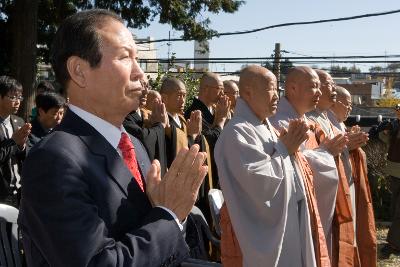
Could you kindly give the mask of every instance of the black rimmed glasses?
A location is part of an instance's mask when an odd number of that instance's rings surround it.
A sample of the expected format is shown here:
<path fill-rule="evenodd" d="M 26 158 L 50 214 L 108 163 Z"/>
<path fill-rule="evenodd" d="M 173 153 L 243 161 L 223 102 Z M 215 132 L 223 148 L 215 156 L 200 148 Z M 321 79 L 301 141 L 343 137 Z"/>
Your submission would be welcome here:
<path fill-rule="evenodd" d="M 9 96 L 7 95 L 5 96 L 13 102 L 19 101 L 23 101 L 24 98 L 21 96 Z"/>

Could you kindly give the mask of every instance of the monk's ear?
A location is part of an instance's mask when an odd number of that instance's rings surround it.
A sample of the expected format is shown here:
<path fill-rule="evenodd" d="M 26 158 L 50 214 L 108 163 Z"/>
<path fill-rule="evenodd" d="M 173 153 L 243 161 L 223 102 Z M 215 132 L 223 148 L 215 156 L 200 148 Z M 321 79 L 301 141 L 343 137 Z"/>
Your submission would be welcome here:
<path fill-rule="evenodd" d="M 78 86 L 82 88 L 86 87 L 87 83 L 88 74 L 88 70 L 90 70 L 90 66 L 88 62 L 77 56 L 72 56 L 68 58 L 67 63 L 67 69 L 71 79 L 71 81 L 78 85 Z"/>

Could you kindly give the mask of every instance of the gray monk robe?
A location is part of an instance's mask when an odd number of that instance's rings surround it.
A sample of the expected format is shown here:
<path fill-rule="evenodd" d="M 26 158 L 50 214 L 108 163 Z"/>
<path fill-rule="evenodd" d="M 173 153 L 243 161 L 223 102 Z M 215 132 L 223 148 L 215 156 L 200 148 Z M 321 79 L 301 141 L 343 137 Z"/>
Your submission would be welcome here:
<path fill-rule="evenodd" d="M 217 142 L 215 149 L 216 160 L 221 186 L 228 209 L 233 228 L 239 242 L 243 257 L 243 266 L 308 266 L 316 266 L 309 214 L 302 181 L 295 174 L 292 163 L 285 146 L 277 138 L 271 125 L 267 119 L 264 124 L 257 118 L 248 106 L 242 99 L 238 99 L 237 104 L 233 118 L 226 126 Z"/>
<path fill-rule="evenodd" d="M 335 207 L 337 189 L 339 180 L 336 165 L 333 156 L 323 148 L 306 149 L 305 142 L 300 146 L 300 150 L 306 158 L 313 172 L 314 184 L 318 206 L 319 214 L 324 231 L 329 254 L 331 254 L 332 240 L 332 224 Z M 289 102 L 286 97 L 282 97 L 279 102 L 276 114 L 272 117 L 270 119 L 271 124 L 277 129 L 288 128 L 289 120 L 301 118 Z M 303 115 L 304 120 L 308 122 L 307 118 Z M 314 132 L 315 135 L 319 133 Z"/>

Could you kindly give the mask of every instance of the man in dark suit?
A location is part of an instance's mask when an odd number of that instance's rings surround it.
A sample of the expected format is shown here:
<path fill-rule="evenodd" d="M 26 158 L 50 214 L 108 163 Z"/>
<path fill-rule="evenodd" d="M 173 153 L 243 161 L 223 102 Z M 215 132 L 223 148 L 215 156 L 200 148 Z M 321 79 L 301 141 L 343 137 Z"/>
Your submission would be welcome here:
<path fill-rule="evenodd" d="M 210 148 L 211 154 L 211 160 L 212 164 L 211 167 L 213 175 L 213 188 L 219 188 L 217 168 L 215 163 L 213 151 L 218 138 L 220 135 L 226 121 L 230 108 L 229 100 L 227 96 L 224 96 L 224 86 L 220 76 L 217 73 L 207 72 L 202 77 L 200 81 L 198 98 L 194 98 L 192 104 L 186 109 L 185 116 L 186 120 L 190 118 L 192 111 L 200 110 L 202 117 L 202 133 L 206 138 Z"/>
<path fill-rule="evenodd" d="M 19 109 L 22 99 L 22 85 L 16 80 L 7 76 L 1 76 L 0 79 L 0 160 L 0 175 L 1 179 L 0 186 L 0 202 L 12 205 L 18 207 L 19 203 L 20 174 L 21 164 L 25 154 L 25 144 L 31 128 L 30 124 L 25 124 L 23 119 L 15 115 Z"/>
<path fill-rule="evenodd" d="M 198 151 L 198 146 L 182 150 L 165 176 L 161 179 L 159 161 L 150 162 L 142 144 L 137 138 L 128 135 L 122 125 L 123 120 L 132 109 L 138 107 L 142 87 L 140 81 L 145 77 L 136 60 L 136 45 L 130 32 L 119 17 L 110 11 L 93 9 L 75 14 L 64 21 L 56 35 L 51 54 L 51 58 L 57 79 L 67 89 L 70 100 L 69 108 L 61 124 L 30 151 L 23 168 L 23 188 L 19 221 L 28 266 L 176 266 L 187 256 L 188 250 L 182 235 L 180 222 L 185 219 L 195 202 L 198 189 L 207 171 L 207 167 L 202 165 L 206 156 Z"/>

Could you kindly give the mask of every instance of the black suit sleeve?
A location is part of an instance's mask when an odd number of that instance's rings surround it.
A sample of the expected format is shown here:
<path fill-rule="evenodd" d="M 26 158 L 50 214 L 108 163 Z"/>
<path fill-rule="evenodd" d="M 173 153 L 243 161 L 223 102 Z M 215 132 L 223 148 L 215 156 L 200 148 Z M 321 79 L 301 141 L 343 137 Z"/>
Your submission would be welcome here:
<path fill-rule="evenodd" d="M 30 233 L 23 239 L 27 260 L 29 266 L 72 266 L 176 266 L 187 254 L 187 247 L 177 224 L 169 213 L 160 208 L 152 208 L 142 221 L 141 226 L 126 232 L 117 240 L 110 238 L 109 228 L 99 215 L 99 210 L 91 195 L 92 190 L 86 170 L 66 151 L 53 149 L 44 151 L 38 150 L 32 151 L 23 169 L 23 198 L 19 222 L 23 233 Z M 47 260 L 47 264 L 37 262 L 37 253 Z M 104 198 L 108 197 L 108 188 L 104 188 Z M 109 178 L 105 174 L 105 179 Z"/>

